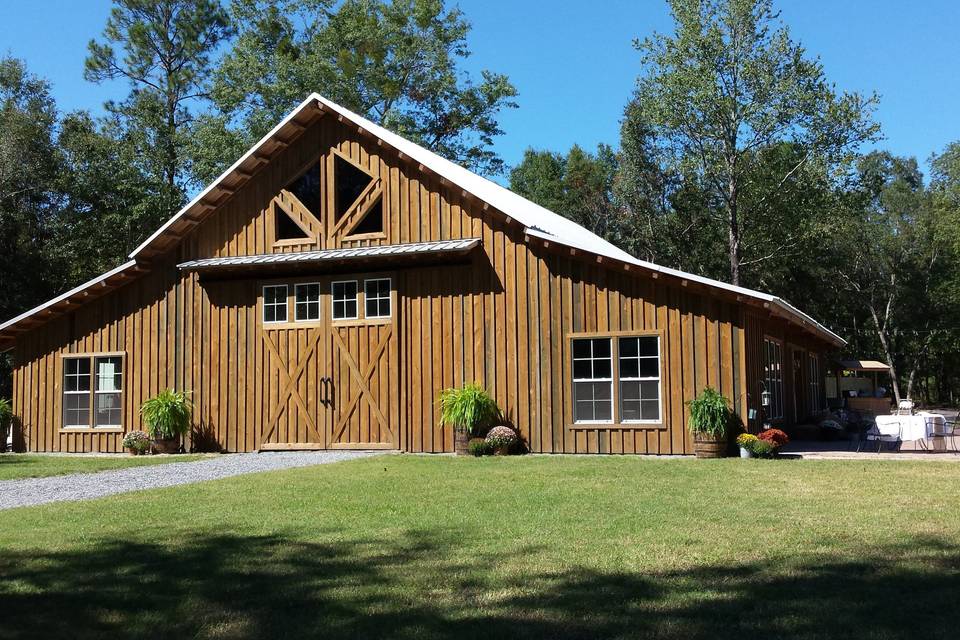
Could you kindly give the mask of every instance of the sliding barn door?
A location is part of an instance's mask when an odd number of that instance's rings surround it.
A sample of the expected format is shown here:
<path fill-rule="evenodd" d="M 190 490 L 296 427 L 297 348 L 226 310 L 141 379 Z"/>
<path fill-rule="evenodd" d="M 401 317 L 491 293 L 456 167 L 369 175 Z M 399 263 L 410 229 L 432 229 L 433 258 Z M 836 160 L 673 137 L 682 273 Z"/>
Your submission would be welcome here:
<path fill-rule="evenodd" d="M 326 410 L 326 439 L 328 448 L 370 448 L 395 449 L 399 447 L 399 381 L 398 344 L 395 296 L 391 286 L 389 290 L 390 312 L 389 317 L 371 317 L 373 309 L 366 308 L 365 278 L 359 277 L 357 281 L 357 319 L 339 320 L 334 317 L 334 301 L 327 308 L 331 310 L 327 325 L 326 350 L 328 379 L 323 400 Z"/>
<path fill-rule="evenodd" d="M 282 448 L 286 445 L 301 445 L 305 448 L 321 448 L 325 446 L 322 425 L 318 423 L 322 409 L 317 392 L 322 382 L 322 363 L 326 360 L 323 326 L 303 328 L 292 327 L 261 329 L 263 356 L 263 401 L 262 427 L 259 448 Z"/>

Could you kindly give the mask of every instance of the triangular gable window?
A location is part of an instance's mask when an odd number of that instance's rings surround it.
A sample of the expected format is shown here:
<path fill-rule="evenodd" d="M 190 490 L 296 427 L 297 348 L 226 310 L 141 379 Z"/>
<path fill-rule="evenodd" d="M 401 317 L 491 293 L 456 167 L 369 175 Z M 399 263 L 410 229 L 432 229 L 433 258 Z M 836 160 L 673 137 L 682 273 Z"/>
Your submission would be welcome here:
<path fill-rule="evenodd" d="M 281 206 L 274 204 L 275 232 L 275 240 L 290 240 L 311 239 L 310 235 L 298 224 L 292 218 L 288 212 Z"/>
<path fill-rule="evenodd" d="M 315 217 L 319 219 L 321 214 L 321 196 L 319 163 L 312 166 L 302 175 L 298 178 L 287 188 L 313 215 Z"/>
<path fill-rule="evenodd" d="M 363 217 L 353 228 L 349 230 L 349 235 L 357 235 L 375 233 L 382 233 L 384 229 L 383 218 L 384 220 L 383 209 L 383 201 L 381 197 L 370 207 Z"/>
<path fill-rule="evenodd" d="M 353 165 L 339 156 L 335 156 L 335 179 L 336 183 L 335 192 L 335 221 L 338 222 L 344 216 L 364 190 L 373 182 L 373 177 Z"/>

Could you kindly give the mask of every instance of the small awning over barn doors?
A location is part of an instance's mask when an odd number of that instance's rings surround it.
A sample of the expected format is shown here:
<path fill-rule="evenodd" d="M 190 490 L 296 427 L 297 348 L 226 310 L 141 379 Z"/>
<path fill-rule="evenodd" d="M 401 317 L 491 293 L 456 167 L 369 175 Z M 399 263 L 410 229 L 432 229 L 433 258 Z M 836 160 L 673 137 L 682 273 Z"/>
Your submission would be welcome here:
<path fill-rule="evenodd" d="M 463 261 L 482 244 L 478 237 L 452 240 L 358 247 L 313 251 L 265 254 L 192 260 L 178 265 L 179 270 L 196 272 L 202 276 L 206 274 L 230 276 L 253 274 L 268 278 L 271 274 L 314 273 L 335 269 L 342 271 L 344 267 L 361 270 Z"/>

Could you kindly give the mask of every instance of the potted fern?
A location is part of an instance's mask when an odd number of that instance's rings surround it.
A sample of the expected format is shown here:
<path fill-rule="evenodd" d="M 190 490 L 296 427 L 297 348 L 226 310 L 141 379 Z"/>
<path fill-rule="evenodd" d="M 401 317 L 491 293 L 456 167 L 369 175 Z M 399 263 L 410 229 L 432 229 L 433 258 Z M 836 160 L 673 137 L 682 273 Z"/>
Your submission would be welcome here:
<path fill-rule="evenodd" d="M 181 437 L 189 431 L 190 423 L 191 405 L 186 393 L 178 392 L 168 389 L 147 400 L 141 407 L 141 414 L 145 423 L 155 451 L 159 453 L 179 453 Z"/>
<path fill-rule="evenodd" d="M 0 397 L 0 452 L 5 452 L 13 414 L 12 406 L 9 400 Z"/>
<path fill-rule="evenodd" d="M 472 383 L 459 388 L 449 388 L 442 391 L 440 397 L 441 422 L 454 426 L 455 453 L 459 455 L 467 455 L 471 435 L 479 436 L 482 429 L 498 419 L 502 413 L 494 400 L 480 384 Z"/>
<path fill-rule="evenodd" d="M 711 387 L 706 387 L 696 398 L 688 403 L 690 410 L 689 428 L 694 438 L 694 450 L 696 458 L 720 458 L 725 456 L 727 447 L 727 431 L 731 417 L 730 409 L 726 398 Z"/>

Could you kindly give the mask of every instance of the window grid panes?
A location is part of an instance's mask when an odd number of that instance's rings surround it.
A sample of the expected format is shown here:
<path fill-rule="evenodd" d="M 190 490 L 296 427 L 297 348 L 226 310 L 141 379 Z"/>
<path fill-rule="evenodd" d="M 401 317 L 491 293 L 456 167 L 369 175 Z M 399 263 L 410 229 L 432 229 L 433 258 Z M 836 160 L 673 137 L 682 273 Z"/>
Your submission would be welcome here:
<path fill-rule="evenodd" d="M 770 407 L 766 409 L 767 419 L 783 419 L 783 366 L 782 362 L 783 350 L 781 343 L 765 338 L 764 343 L 765 358 L 764 365 L 764 374 L 766 390 L 770 392 L 771 396 Z"/>
<path fill-rule="evenodd" d="M 270 323 L 287 322 L 287 304 L 288 290 L 287 285 L 272 285 L 263 287 L 263 323 Z"/>
<path fill-rule="evenodd" d="M 622 422 L 660 422 L 660 371 L 659 336 L 621 337 L 618 342 L 618 351 L 620 402 L 620 418 Z"/>
<path fill-rule="evenodd" d="M 122 423 L 122 403 L 123 369 L 122 358 L 118 356 L 95 357 L 95 380 L 96 384 L 95 391 L 96 404 L 95 427 L 120 427 Z"/>
<path fill-rule="evenodd" d="M 65 428 L 78 427 L 90 427 L 90 421 L 91 361 L 89 357 L 82 358 L 70 358 L 64 360 L 63 424 Z"/>
<path fill-rule="evenodd" d="M 597 338 L 593 339 L 574 339 L 573 344 L 574 412 L 575 421 L 579 423 L 608 423 L 613 421 L 612 409 L 613 403 L 612 339 L 608 338 Z"/>
<path fill-rule="evenodd" d="M 295 287 L 295 319 L 300 322 L 307 321 L 317 321 L 320 317 L 320 286 L 317 282 L 307 284 L 297 284 Z"/>
<path fill-rule="evenodd" d="M 332 318 L 335 320 L 358 319 L 358 285 L 357 281 L 340 281 L 332 283 L 331 291 L 332 295 Z"/>
<path fill-rule="evenodd" d="M 391 279 L 369 279 L 365 281 L 365 291 L 364 295 L 365 303 L 365 314 L 367 318 L 387 318 L 391 316 Z"/>

